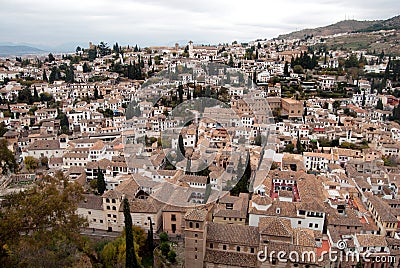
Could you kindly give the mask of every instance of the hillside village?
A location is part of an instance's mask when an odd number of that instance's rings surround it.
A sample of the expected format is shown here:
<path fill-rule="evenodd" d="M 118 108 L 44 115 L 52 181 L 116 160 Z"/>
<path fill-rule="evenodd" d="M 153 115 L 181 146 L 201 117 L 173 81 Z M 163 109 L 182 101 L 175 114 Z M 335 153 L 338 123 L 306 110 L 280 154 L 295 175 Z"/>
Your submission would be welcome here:
<path fill-rule="evenodd" d="M 398 55 L 386 55 L 384 51 L 329 49 L 323 44 L 332 36 L 306 36 L 300 39 L 277 39 L 217 45 L 177 44 L 173 47 L 150 47 L 146 48 L 90 43 L 88 48 L 77 48 L 74 54 L 0 58 L 0 133 L 4 151 L 12 151 L 17 165 L 1 165 L 0 197 L 27 188 L 47 175 L 62 174 L 63 179 L 81 185 L 85 191 L 76 213 L 87 219 L 89 232 L 121 232 L 124 227 L 123 199 L 128 198 L 134 225 L 152 232 L 156 240 L 163 231 L 183 248 L 182 261 L 186 267 L 267 267 L 274 265 L 285 267 L 358 267 L 358 261 L 330 261 L 324 253 L 340 250 L 362 254 L 368 253 L 379 262 L 363 263 L 364 267 L 393 267 L 399 263 L 400 250 L 400 165 L 400 60 Z M 261 263 L 258 253 L 266 247 L 271 251 L 299 252 L 312 251 L 316 257 L 313 261 L 280 262 L 274 257 Z M 376 33 L 383 36 L 399 35 L 399 31 L 387 30 Z M 215 101 L 201 102 L 200 108 L 194 108 L 201 98 Z"/>

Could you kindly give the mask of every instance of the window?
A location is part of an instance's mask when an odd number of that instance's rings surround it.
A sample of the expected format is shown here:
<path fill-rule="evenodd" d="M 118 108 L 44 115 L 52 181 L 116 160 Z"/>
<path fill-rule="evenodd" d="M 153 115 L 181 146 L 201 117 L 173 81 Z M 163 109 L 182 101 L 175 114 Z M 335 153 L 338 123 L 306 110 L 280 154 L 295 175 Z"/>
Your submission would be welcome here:
<path fill-rule="evenodd" d="M 114 210 L 116 210 L 116 207 L 114 206 L 111 208 Z"/>
<path fill-rule="evenodd" d="M 300 219 L 298 222 L 299 226 L 302 222 Z"/>
<path fill-rule="evenodd" d="M 254 249 L 253 246 L 250 250 L 250 253 L 254 253 Z"/>
<path fill-rule="evenodd" d="M 309 223 L 309 227 L 312 227 L 313 225 L 313 223 Z"/>
<path fill-rule="evenodd" d="M 199 223 L 196 223 L 196 228 L 200 228 L 199 225 Z"/>
<path fill-rule="evenodd" d="M 88 214 L 91 215 L 91 211 L 88 211 Z"/>
<path fill-rule="evenodd" d="M 193 228 L 193 223 L 191 222 L 189 222 L 189 227 L 192 228 Z"/>
<path fill-rule="evenodd" d="M 176 216 L 177 215 L 173 214 L 171 216 L 171 221 L 176 221 Z"/>
<path fill-rule="evenodd" d="M 213 248 L 213 243 L 210 243 L 210 248 Z"/>
<path fill-rule="evenodd" d="M 196 246 L 195 248 L 195 252 L 199 251 L 198 250 Z"/>
<path fill-rule="evenodd" d="M 171 226 L 172 228 L 172 232 L 175 233 L 176 231 L 176 224 L 172 224 Z"/>
<path fill-rule="evenodd" d="M 103 220 L 100 220 L 100 223 L 103 223 Z"/>
<path fill-rule="evenodd" d="M 197 238 L 198 236 L 198 234 L 194 234 L 194 237 Z"/>
<path fill-rule="evenodd" d="M 227 250 L 227 246 L 225 245 L 223 245 L 223 250 Z"/>
<path fill-rule="evenodd" d="M 240 246 L 237 246 L 236 251 L 239 252 L 240 252 Z"/>
<path fill-rule="evenodd" d="M 195 255 L 195 259 L 197 259 L 197 255 Z"/>
<path fill-rule="evenodd" d="M 318 224 L 315 224 L 315 228 L 318 228 Z"/>

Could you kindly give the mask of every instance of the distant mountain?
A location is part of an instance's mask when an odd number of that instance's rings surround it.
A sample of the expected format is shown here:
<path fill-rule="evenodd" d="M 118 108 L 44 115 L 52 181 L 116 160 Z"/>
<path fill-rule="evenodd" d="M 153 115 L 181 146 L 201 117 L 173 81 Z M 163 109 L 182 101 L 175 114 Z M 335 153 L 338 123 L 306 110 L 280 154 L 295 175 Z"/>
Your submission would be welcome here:
<path fill-rule="evenodd" d="M 29 54 L 37 54 L 46 53 L 46 51 L 34 47 L 23 45 L 0 45 L 0 56 L 19 56 Z"/>
<path fill-rule="evenodd" d="M 278 39 L 293 39 L 297 38 L 300 39 L 306 36 L 324 36 L 352 32 L 368 32 L 393 29 L 400 30 L 400 16 L 398 16 L 385 20 L 365 21 L 349 20 L 341 21 L 337 23 L 326 26 L 313 29 L 306 29 L 278 36 Z"/>

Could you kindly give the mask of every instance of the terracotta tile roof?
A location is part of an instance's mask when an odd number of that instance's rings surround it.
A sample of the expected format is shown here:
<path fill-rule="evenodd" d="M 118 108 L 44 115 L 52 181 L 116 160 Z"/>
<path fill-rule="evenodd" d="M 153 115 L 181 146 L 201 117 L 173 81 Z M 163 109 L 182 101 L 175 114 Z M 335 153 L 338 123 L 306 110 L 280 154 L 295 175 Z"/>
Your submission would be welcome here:
<path fill-rule="evenodd" d="M 205 221 L 208 213 L 208 211 L 203 209 L 199 209 L 195 208 L 195 209 L 190 210 L 186 213 L 184 217 L 186 221 L 187 220 L 200 221 Z"/>
<path fill-rule="evenodd" d="M 371 216 L 365 216 L 361 219 L 364 219 L 361 221 L 362 225 L 362 230 L 365 231 L 379 231 L 379 230 L 378 226 L 377 226 Z"/>
<path fill-rule="evenodd" d="M 268 196 L 267 195 L 261 196 L 263 195 L 256 195 L 256 194 L 252 196 L 252 200 L 251 201 L 256 204 L 261 205 L 268 205 L 272 203 L 272 199 Z"/>
<path fill-rule="evenodd" d="M 340 232 L 339 234 L 339 228 L 337 227 L 332 226 L 334 225 L 329 225 L 327 229 L 330 235 L 331 240 L 332 238 L 333 243 L 335 243 L 342 239 L 341 236 Z M 346 234 L 350 234 L 350 232 L 345 232 L 347 233 L 343 233 Z"/>
<path fill-rule="evenodd" d="M 361 247 L 385 247 L 387 246 L 387 242 L 384 236 L 379 235 L 367 234 L 356 234 L 356 238 L 358 241 Z"/>
<path fill-rule="evenodd" d="M 60 144 L 58 140 L 37 140 L 35 141 L 27 147 L 27 150 L 55 150 L 60 149 Z"/>
<path fill-rule="evenodd" d="M 334 209 L 327 205 L 326 210 L 327 215 L 326 216 L 328 225 L 347 226 L 349 226 L 362 227 L 362 223 L 361 223 L 359 218 L 357 215 L 356 211 L 350 208 L 346 209 L 346 215 L 339 214 L 336 209 Z"/>
<path fill-rule="evenodd" d="M 225 265 L 229 267 L 257 267 L 257 258 L 256 254 L 252 254 L 235 252 L 223 251 L 213 250 L 207 249 L 204 261 L 208 263 L 212 263 L 216 264 Z"/>
<path fill-rule="evenodd" d="M 101 150 L 103 149 L 105 145 L 103 141 L 100 140 L 100 141 L 95 142 L 91 148 L 89 149 L 92 150 Z"/>
<path fill-rule="evenodd" d="M 102 198 L 101 196 L 93 195 L 89 194 L 91 195 L 85 195 L 84 194 L 83 199 L 80 203 L 79 201 L 78 207 L 82 208 L 98 210 L 103 210 L 102 203 Z"/>
<path fill-rule="evenodd" d="M 166 205 L 162 208 L 163 213 L 164 211 L 167 212 L 182 212 L 186 213 L 188 209 L 188 208 L 180 206 Z"/>
<path fill-rule="evenodd" d="M 207 241 L 212 241 L 220 243 L 224 243 L 234 245 L 242 245 L 258 247 L 259 243 L 259 231 L 258 227 L 249 226 L 245 225 L 225 224 L 209 222 L 207 224 Z"/>
<path fill-rule="evenodd" d="M 207 182 L 207 176 L 203 176 L 189 175 L 184 175 L 179 178 L 179 181 L 186 182 L 190 182 L 201 183 L 206 184 Z"/>
<path fill-rule="evenodd" d="M 218 204 L 216 204 L 213 217 L 227 217 L 246 218 L 247 216 L 247 212 L 249 200 L 249 195 L 244 193 L 240 193 L 239 197 L 227 195 L 223 197 L 220 199 Z M 232 204 L 232 209 L 227 209 L 226 206 L 228 204 Z"/>
<path fill-rule="evenodd" d="M 63 162 L 63 158 L 61 157 L 51 157 L 49 160 L 49 165 L 54 164 L 62 164 Z"/>
<path fill-rule="evenodd" d="M 76 153 L 68 152 L 69 153 L 65 153 L 63 156 L 63 158 L 81 158 L 86 159 L 88 158 L 88 154 L 86 153 Z"/>
<path fill-rule="evenodd" d="M 113 190 L 110 190 L 104 193 L 103 196 L 104 197 L 116 198 L 120 198 L 124 195 L 128 197 L 129 198 L 134 198 L 138 190 L 139 186 L 134 179 L 131 178 L 124 181 L 120 184 Z"/>
<path fill-rule="evenodd" d="M 154 201 L 151 197 L 147 199 L 134 199 L 129 201 L 130 207 L 130 212 L 133 213 L 140 213 L 157 214 L 160 209 L 158 202 Z M 119 212 L 123 212 L 123 206 L 120 206 Z"/>
<path fill-rule="evenodd" d="M 300 228 L 297 228 L 293 229 L 293 237 L 294 241 L 293 241 L 295 245 L 303 246 L 308 247 L 312 247 L 312 248 L 316 247 L 316 244 L 314 236 L 314 231 L 309 229 Z"/>
<path fill-rule="evenodd" d="M 365 179 L 358 177 L 354 178 L 354 179 L 356 183 L 360 188 L 371 189 L 372 189 L 372 187 Z"/>
<path fill-rule="evenodd" d="M 66 176 L 68 176 L 72 174 L 83 174 L 85 173 L 85 169 L 83 167 L 77 166 L 71 166 L 66 173 Z"/>
<path fill-rule="evenodd" d="M 390 238 L 392 237 L 386 237 L 387 244 L 390 246 L 400 246 L 400 239 Z"/>
<path fill-rule="evenodd" d="M 173 177 L 178 171 L 179 170 L 158 170 L 156 171 L 159 175 L 164 176 L 169 176 Z"/>
<path fill-rule="evenodd" d="M 107 159 L 101 159 L 101 160 L 93 162 L 88 162 L 86 166 L 86 169 L 97 169 L 99 168 L 104 170 L 111 166 L 111 161 L 110 161 Z"/>
<path fill-rule="evenodd" d="M 311 198 L 298 203 L 297 208 L 302 210 L 316 212 L 325 212 L 325 209 L 323 205 L 322 204 L 321 200 L 317 200 L 316 198 L 312 198 L 311 196 Z"/>
<path fill-rule="evenodd" d="M 276 201 L 274 201 L 270 207 L 265 211 L 261 213 L 268 216 L 287 217 L 296 218 L 297 216 L 296 204 L 292 202 Z"/>
<path fill-rule="evenodd" d="M 381 217 L 382 221 L 387 222 L 398 222 L 397 219 L 391 212 L 390 206 L 380 198 L 376 196 L 371 193 L 366 193 L 365 195 L 367 196 L 368 200 L 372 205 L 375 209 L 380 217 Z"/>
<path fill-rule="evenodd" d="M 293 233 L 293 229 L 292 229 L 290 220 L 288 219 L 276 217 L 262 217 L 264 218 L 260 218 L 258 226 L 259 229 L 261 234 L 266 235 L 284 237 L 292 237 Z"/>

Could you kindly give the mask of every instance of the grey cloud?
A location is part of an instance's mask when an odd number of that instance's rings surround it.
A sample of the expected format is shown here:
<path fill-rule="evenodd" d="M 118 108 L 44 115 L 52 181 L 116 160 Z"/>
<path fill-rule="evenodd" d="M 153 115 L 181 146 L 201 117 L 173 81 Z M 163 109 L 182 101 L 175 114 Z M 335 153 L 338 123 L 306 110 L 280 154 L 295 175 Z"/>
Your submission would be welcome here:
<path fill-rule="evenodd" d="M 359 19 L 379 19 L 393 17 L 400 8 L 400 2 L 396 0 L 377 1 L 369 0 L 357 0 L 353 1 L 337 0 L 308 0 L 298 1 L 288 0 L 272 1 L 254 0 L 246 1 L 210 0 L 198 1 L 176 0 L 113 0 L 62 0 L 58 1 L 44 0 L 15 0 L 11 1 L 3 1 L 0 13 L 0 42 L 17 42 L 44 43 L 54 45 L 61 43 L 80 41 L 98 41 L 136 43 L 143 45 L 164 44 L 179 40 L 204 40 L 210 43 L 229 42 L 235 40 L 246 40 L 258 38 L 272 38 L 279 34 L 301 29 L 328 25 L 344 19 L 345 15 Z"/>

